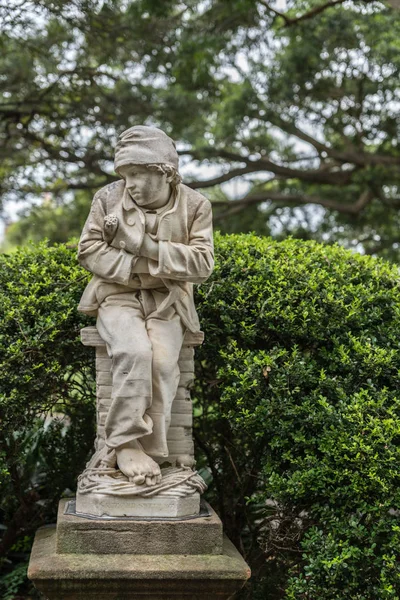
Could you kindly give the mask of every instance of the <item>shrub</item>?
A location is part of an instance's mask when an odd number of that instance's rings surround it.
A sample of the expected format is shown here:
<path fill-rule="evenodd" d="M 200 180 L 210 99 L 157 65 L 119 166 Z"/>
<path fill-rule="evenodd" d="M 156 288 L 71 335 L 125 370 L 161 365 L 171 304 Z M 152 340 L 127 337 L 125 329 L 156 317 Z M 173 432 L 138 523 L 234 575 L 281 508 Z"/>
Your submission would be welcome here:
<path fill-rule="evenodd" d="M 6 598 L 13 598 L 24 578 L 24 565 L 19 563 L 27 560 L 35 529 L 54 518 L 58 501 L 62 494 L 74 489 L 77 476 L 84 466 L 94 440 L 94 396 L 93 361 L 90 351 L 79 343 L 79 329 L 89 322 L 77 313 L 76 306 L 84 284 L 89 277 L 77 264 L 74 249 L 63 246 L 48 248 L 45 243 L 21 249 L 9 256 L 0 255 L 0 367 L 2 375 L 0 383 L 0 419 L 2 426 L 0 445 L 0 523 L 3 529 L 0 543 L 1 571 L 0 590 Z"/>
<path fill-rule="evenodd" d="M 400 503 L 400 340 L 399 276 L 397 268 L 381 260 L 349 253 L 342 248 L 292 240 L 276 243 L 251 235 L 217 238 L 217 265 L 212 279 L 198 289 L 197 302 L 207 341 L 198 354 L 197 402 L 199 407 L 196 434 L 200 446 L 205 452 L 214 477 L 214 501 L 222 516 L 228 534 L 243 549 L 258 578 L 258 590 L 246 593 L 261 598 L 377 600 L 400 598 L 400 528 L 398 519 Z"/>
<path fill-rule="evenodd" d="M 255 600 L 300 599 L 317 600 L 380 600 L 400 598 L 398 509 L 399 503 L 400 426 L 399 373 L 399 276 L 396 268 L 382 261 L 349 253 L 341 248 L 291 240 L 278 243 L 251 235 L 216 237 L 216 269 L 211 279 L 197 289 L 196 300 L 206 340 L 197 353 L 197 381 L 195 391 L 195 432 L 200 470 L 211 479 L 208 497 L 223 519 L 225 530 L 250 563 L 255 577 L 242 595 Z M 8 551 L 27 545 L 37 524 L 53 517 L 56 501 L 66 487 L 72 488 L 93 442 L 93 381 L 91 352 L 78 342 L 79 328 L 88 323 L 74 310 L 88 275 L 76 265 L 74 249 L 63 246 L 48 248 L 41 244 L 2 259 L 0 305 L 7 317 L 0 322 L 1 365 L 7 376 L 1 384 L 0 416 L 5 424 L 1 449 L 1 507 L 7 528 L 2 540 L 15 533 Z M 68 423 L 54 421 L 46 428 L 41 417 L 51 409 L 68 416 Z M 31 510 L 18 513 L 20 496 Z M 18 582 L 22 566 L 13 580 Z"/>

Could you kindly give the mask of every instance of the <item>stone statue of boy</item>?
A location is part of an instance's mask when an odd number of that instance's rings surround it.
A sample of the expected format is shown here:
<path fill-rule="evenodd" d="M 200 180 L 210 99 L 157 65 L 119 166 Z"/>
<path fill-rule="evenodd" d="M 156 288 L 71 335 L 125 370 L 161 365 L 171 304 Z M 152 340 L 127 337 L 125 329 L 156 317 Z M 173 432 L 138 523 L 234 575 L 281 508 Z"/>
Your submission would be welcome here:
<path fill-rule="evenodd" d="M 160 467 L 152 458 L 168 457 L 167 436 L 171 415 L 171 408 L 179 382 L 178 359 L 186 329 L 199 332 L 199 323 L 193 300 L 193 284 L 204 282 L 213 270 L 213 245 L 211 204 L 199 193 L 182 184 L 178 171 L 178 157 L 174 142 L 162 131 L 154 127 L 134 126 L 120 134 L 115 153 L 115 170 L 123 179 L 106 186 L 96 193 L 79 242 L 78 258 L 81 264 L 94 275 L 84 292 L 78 309 L 87 314 L 97 315 L 97 327 L 112 360 L 112 402 L 105 425 L 106 445 L 115 450 L 119 469 L 135 484 L 153 486 L 161 481 Z"/>

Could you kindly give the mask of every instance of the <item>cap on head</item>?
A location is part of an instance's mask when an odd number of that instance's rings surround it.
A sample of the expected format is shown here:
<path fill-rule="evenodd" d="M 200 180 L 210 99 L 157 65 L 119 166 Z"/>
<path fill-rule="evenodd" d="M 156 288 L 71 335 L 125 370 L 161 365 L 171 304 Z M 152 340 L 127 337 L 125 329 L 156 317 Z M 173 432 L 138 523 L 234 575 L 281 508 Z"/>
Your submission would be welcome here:
<path fill-rule="evenodd" d="M 115 150 L 115 156 L 114 167 L 116 172 L 123 165 L 139 164 L 143 165 L 150 164 L 166 164 L 171 166 L 178 170 L 179 166 L 179 160 L 174 141 L 162 131 L 160 129 L 146 126 L 133 126 L 120 134 Z"/>

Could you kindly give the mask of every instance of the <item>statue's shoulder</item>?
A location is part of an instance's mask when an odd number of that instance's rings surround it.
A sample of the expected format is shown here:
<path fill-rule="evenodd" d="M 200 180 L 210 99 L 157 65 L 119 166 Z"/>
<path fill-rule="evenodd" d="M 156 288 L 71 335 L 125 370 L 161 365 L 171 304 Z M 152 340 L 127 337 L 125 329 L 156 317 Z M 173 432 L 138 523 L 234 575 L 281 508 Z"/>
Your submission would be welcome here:
<path fill-rule="evenodd" d="M 204 206 L 211 209 L 211 203 L 206 197 L 196 190 L 195 190 L 184 184 L 180 184 L 181 188 L 181 194 L 183 198 L 187 203 L 189 208 L 191 208 L 196 211 L 200 206 Z"/>
<path fill-rule="evenodd" d="M 104 208 L 112 206 L 121 200 L 124 189 L 124 182 L 122 179 L 110 183 L 98 190 L 94 196 L 93 202 L 100 202 L 103 204 Z"/>

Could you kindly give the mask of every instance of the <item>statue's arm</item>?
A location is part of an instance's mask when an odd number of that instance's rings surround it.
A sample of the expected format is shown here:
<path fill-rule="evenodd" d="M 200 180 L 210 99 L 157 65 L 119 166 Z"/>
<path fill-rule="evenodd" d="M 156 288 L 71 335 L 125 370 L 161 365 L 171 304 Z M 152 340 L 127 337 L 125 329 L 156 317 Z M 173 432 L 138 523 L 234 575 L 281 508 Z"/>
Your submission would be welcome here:
<path fill-rule="evenodd" d="M 104 202 L 100 191 L 94 197 L 89 215 L 84 226 L 78 246 L 78 260 L 83 267 L 94 274 L 108 280 L 123 284 L 128 284 L 131 276 L 131 272 L 137 258 L 125 250 L 111 247 L 104 239 L 104 220 L 106 213 L 103 202 Z"/>
<path fill-rule="evenodd" d="M 188 281 L 194 283 L 200 283 L 204 281 L 211 275 L 214 264 L 213 237 L 211 204 L 205 199 L 199 205 L 195 214 L 190 230 L 188 244 L 160 240 L 158 243 L 158 265 L 152 261 L 156 268 L 149 268 L 152 275 L 169 279 L 183 281 Z"/>

